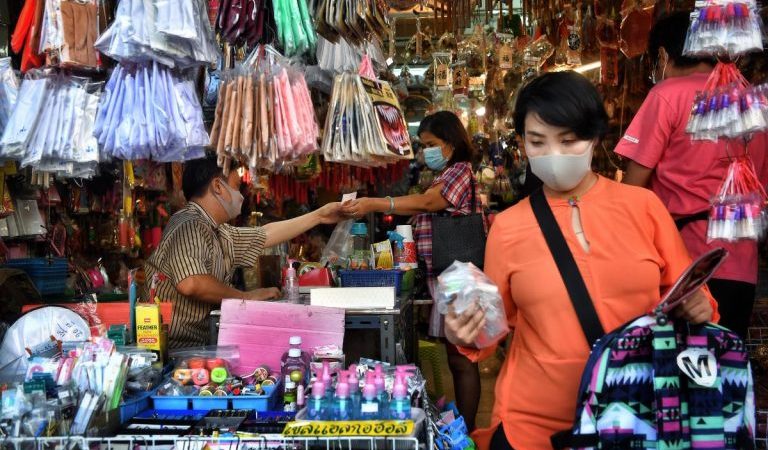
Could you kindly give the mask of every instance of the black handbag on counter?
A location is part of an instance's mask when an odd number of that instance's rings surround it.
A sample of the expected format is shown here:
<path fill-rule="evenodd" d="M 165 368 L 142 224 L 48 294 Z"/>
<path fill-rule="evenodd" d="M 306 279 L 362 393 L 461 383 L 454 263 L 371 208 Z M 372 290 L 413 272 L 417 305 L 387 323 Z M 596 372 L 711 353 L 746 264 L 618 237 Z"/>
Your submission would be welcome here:
<path fill-rule="evenodd" d="M 432 274 L 437 275 L 450 266 L 455 261 L 470 262 L 482 270 L 484 263 L 486 236 L 483 214 L 475 212 L 477 202 L 475 180 L 472 176 L 471 183 L 472 192 L 471 205 L 471 213 L 467 215 L 457 215 L 453 216 L 433 215 L 432 220 Z"/>

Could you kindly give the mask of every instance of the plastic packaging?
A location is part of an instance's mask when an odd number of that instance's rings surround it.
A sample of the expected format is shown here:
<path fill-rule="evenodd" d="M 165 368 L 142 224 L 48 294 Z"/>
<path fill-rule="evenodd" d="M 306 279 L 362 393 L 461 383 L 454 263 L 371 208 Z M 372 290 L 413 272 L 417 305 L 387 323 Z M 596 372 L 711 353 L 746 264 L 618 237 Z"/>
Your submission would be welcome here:
<path fill-rule="evenodd" d="M 11 65 L 11 57 L 6 58 L 0 58 L 0 136 L 2 136 L 4 130 L 10 118 L 17 100 L 20 83 Z"/>
<path fill-rule="evenodd" d="M 492 345 L 509 332 L 509 329 L 502 299 L 497 286 L 479 269 L 471 263 L 464 263 L 456 261 L 438 276 L 438 283 L 436 291 L 436 296 L 440 314 L 447 314 L 451 305 L 457 314 L 461 314 L 475 302 L 485 311 L 486 324 L 476 339 L 475 344 L 478 348 L 484 348 Z"/>
<path fill-rule="evenodd" d="M 121 62 L 145 62 L 153 60 L 170 67 L 185 68 L 216 63 L 219 57 L 218 46 L 207 13 L 206 2 L 202 0 L 158 0 L 151 2 L 140 0 L 120 0 L 115 13 L 115 21 L 99 36 L 94 45 L 99 51 Z"/>
<path fill-rule="evenodd" d="M 763 47 L 761 30 L 762 22 L 754 1 L 708 0 L 705 5 L 693 12 L 683 52 L 685 55 L 702 56 L 725 56 L 732 60 L 745 53 L 762 51 Z"/>
<path fill-rule="evenodd" d="M 768 196 L 758 179 L 751 159 L 745 156 L 734 161 L 730 165 L 725 179 L 711 203 L 707 235 L 707 242 L 719 240 L 730 242 L 735 242 L 741 240 L 759 240 L 763 236 L 768 225 L 768 218 L 764 207 Z"/>
<path fill-rule="evenodd" d="M 352 248 L 350 239 L 352 227 L 355 222 L 352 219 L 339 222 L 334 229 L 328 242 L 323 250 L 320 260 L 321 264 L 330 264 L 333 266 L 340 266 L 344 268 L 348 267 L 348 259 L 351 254 Z"/>

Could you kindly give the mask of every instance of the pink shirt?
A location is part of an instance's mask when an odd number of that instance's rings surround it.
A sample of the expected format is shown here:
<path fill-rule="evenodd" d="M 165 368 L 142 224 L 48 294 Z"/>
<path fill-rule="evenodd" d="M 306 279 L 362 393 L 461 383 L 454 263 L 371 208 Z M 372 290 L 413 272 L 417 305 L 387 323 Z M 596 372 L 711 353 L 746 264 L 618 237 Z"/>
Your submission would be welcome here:
<path fill-rule="evenodd" d="M 643 166 L 654 169 L 649 187 L 658 195 L 674 218 L 699 213 L 708 210 L 711 197 L 716 194 L 725 177 L 729 163 L 728 156 L 744 155 L 745 149 L 744 141 L 692 141 L 685 130 L 696 92 L 703 90 L 709 74 L 699 73 L 686 76 L 667 79 L 652 89 L 616 148 L 615 152 L 630 159 Z M 716 274 L 716 278 L 740 281 L 756 284 L 757 278 L 757 244 L 753 241 L 743 241 L 733 244 L 722 241 L 706 244 L 707 221 L 696 221 L 683 228 L 681 234 L 692 257 L 696 258 L 711 248 L 724 247 L 730 252 L 730 256 Z M 752 158 L 760 181 L 764 186 L 768 178 L 768 160 L 765 156 L 768 143 L 765 133 L 760 133 L 751 140 L 746 149 Z"/>

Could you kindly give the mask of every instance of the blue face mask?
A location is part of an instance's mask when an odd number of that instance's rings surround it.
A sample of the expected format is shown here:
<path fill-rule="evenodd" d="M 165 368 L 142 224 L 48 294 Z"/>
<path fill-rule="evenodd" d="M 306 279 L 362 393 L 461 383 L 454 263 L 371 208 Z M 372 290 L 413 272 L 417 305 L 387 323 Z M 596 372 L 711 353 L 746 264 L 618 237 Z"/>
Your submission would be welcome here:
<path fill-rule="evenodd" d="M 447 163 L 447 161 L 443 155 L 441 147 L 437 146 L 428 147 L 423 150 L 424 154 L 425 162 L 428 168 L 435 171 L 440 171 L 444 169 Z"/>

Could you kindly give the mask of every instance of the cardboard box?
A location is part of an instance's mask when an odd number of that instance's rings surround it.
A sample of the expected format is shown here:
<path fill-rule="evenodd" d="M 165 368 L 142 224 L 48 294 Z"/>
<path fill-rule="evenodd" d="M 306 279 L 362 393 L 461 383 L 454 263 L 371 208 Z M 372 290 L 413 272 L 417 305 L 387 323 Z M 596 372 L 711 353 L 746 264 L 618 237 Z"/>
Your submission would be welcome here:
<path fill-rule="evenodd" d="M 136 340 L 137 346 L 150 350 L 158 354 L 160 362 L 164 362 L 166 353 L 166 342 L 167 334 L 164 329 L 161 318 L 159 305 L 155 304 L 138 304 L 135 309 L 136 311 Z"/>

